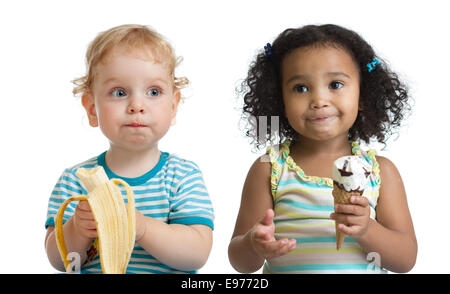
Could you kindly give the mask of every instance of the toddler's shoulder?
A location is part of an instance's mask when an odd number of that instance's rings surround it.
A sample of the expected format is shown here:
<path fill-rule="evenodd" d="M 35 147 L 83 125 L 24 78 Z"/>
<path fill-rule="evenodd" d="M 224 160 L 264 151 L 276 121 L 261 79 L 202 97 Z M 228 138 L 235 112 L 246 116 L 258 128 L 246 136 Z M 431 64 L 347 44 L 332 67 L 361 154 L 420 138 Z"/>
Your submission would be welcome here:
<path fill-rule="evenodd" d="M 200 169 L 198 165 L 192 160 L 188 160 L 176 154 L 170 154 L 167 158 L 166 162 L 162 170 L 161 176 L 166 186 L 166 187 L 170 187 L 170 195 L 175 196 L 181 190 L 185 189 L 187 187 L 195 187 L 200 186 L 205 189 L 204 184 L 203 174 Z"/>
<path fill-rule="evenodd" d="M 99 165 L 98 164 L 97 156 L 91 158 L 80 163 L 74 165 L 65 169 L 61 174 L 52 192 L 51 200 L 60 199 L 55 202 L 62 203 L 61 200 L 62 198 L 62 201 L 74 194 L 86 194 L 87 192 L 84 187 L 76 173 L 79 168 L 92 168 Z"/>
<path fill-rule="evenodd" d="M 201 173 L 200 167 L 194 162 L 194 161 L 183 158 L 176 154 L 169 154 L 165 165 L 165 169 L 166 173 L 176 174 L 179 176 L 186 176 L 193 173 Z"/>
<path fill-rule="evenodd" d="M 78 179 L 78 176 L 76 176 L 76 172 L 79 168 L 83 168 L 88 169 L 93 168 L 99 165 L 98 162 L 98 156 L 94 156 L 96 157 L 89 158 L 89 159 L 82 162 L 74 165 L 67 168 L 63 171 L 63 175 L 71 177 L 75 179 Z"/>
<path fill-rule="evenodd" d="M 98 162 L 98 156 L 94 156 L 96 157 L 89 158 L 89 159 L 82 162 L 74 165 L 70 167 L 66 168 L 65 172 L 74 173 L 80 168 L 87 168 L 85 169 L 93 168 L 99 165 Z"/>

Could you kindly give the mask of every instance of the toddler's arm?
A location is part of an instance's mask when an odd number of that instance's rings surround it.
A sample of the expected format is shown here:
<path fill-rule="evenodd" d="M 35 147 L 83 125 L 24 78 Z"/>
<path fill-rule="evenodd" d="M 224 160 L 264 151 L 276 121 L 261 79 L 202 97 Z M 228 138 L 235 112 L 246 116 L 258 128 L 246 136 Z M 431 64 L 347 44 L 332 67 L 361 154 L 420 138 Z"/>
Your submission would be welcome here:
<path fill-rule="evenodd" d="M 195 225 L 167 224 L 161 221 L 144 215 L 136 210 L 136 241 L 141 246 L 150 254 L 166 265 L 179 270 L 190 271 L 199 269 L 206 263 L 212 246 L 212 229 L 205 225 Z"/>
<path fill-rule="evenodd" d="M 283 255 L 295 248 L 295 240 L 288 240 L 284 238 L 280 240 L 275 240 L 274 235 L 273 210 L 273 202 L 271 194 L 270 183 L 271 166 L 270 163 L 262 162 L 259 157 L 254 163 L 250 169 L 244 184 L 240 209 L 232 239 L 229 245 L 228 254 L 231 265 L 238 271 L 244 273 L 249 273 L 258 270 L 263 264 L 266 258 L 269 258 Z"/>
<path fill-rule="evenodd" d="M 68 252 L 76 252 L 80 254 L 80 266 L 83 264 L 87 257 L 87 251 L 93 240 L 97 235 L 94 219 L 87 201 L 80 201 L 76 208 L 75 213 L 63 226 L 63 230 L 64 238 Z M 58 250 L 56 240 L 56 231 L 54 230 L 54 226 L 49 226 L 45 238 L 45 247 L 49 261 L 54 268 L 60 271 L 65 271 L 64 265 Z"/>
<path fill-rule="evenodd" d="M 380 256 L 381 266 L 389 270 L 396 272 L 407 272 L 411 270 L 415 263 L 417 255 L 417 243 L 412 221 L 408 207 L 407 202 L 405 189 L 400 175 L 394 164 L 386 158 L 377 156 L 377 160 L 380 168 L 381 184 L 379 194 L 378 204 L 376 210 L 377 221 L 370 219 L 367 230 L 362 236 L 355 237 L 365 252 L 377 252 Z M 344 233 L 351 235 L 351 227 L 345 227 Z"/>

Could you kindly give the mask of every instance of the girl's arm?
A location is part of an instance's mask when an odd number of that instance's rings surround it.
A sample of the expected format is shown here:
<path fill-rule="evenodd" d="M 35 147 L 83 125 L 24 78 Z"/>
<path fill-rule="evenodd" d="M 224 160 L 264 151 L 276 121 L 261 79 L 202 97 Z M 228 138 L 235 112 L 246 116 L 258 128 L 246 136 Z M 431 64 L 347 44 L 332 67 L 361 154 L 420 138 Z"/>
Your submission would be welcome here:
<path fill-rule="evenodd" d="M 202 267 L 207 261 L 212 245 L 212 229 L 205 225 L 195 225 L 167 224 L 159 220 L 149 217 L 144 216 L 143 214 L 136 210 L 137 234 L 136 238 L 137 243 L 141 246 L 150 254 L 166 265 L 179 270 L 188 271 L 196 270 Z"/>
<path fill-rule="evenodd" d="M 243 189 L 240 210 L 237 218 L 234 232 L 228 248 L 228 254 L 231 265 L 239 272 L 244 273 L 249 273 L 254 272 L 262 266 L 266 258 L 268 258 L 282 255 L 295 248 L 295 240 L 290 240 L 284 239 L 276 241 L 274 237 L 273 208 L 273 203 L 270 184 L 271 164 L 267 162 L 262 162 L 259 157 L 249 170 Z"/>
<path fill-rule="evenodd" d="M 380 256 L 381 266 L 391 271 L 398 272 L 407 272 L 411 270 L 415 264 L 417 253 L 417 243 L 412 221 L 408 207 L 405 189 L 400 175 L 394 164 L 386 158 L 377 156 L 380 169 L 381 184 L 376 212 L 377 221 L 370 219 L 365 233 L 359 237 L 355 237 L 365 252 L 377 252 Z"/>

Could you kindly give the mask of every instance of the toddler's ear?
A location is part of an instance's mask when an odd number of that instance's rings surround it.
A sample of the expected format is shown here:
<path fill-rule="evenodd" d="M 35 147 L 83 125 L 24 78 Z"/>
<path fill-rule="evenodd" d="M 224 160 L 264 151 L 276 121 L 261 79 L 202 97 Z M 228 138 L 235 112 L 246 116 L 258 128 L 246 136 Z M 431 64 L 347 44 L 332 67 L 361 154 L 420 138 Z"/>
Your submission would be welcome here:
<path fill-rule="evenodd" d="M 81 101 L 82 99 L 82 104 L 86 111 L 89 121 L 90 126 L 94 127 L 98 127 L 98 119 L 95 107 L 95 103 L 94 98 L 89 92 L 85 92 L 82 96 Z"/>
<path fill-rule="evenodd" d="M 176 118 L 177 110 L 179 103 L 181 99 L 181 93 L 178 89 L 174 94 L 172 105 L 172 115 L 171 126 L 175 125 L 176 123 Z"/>

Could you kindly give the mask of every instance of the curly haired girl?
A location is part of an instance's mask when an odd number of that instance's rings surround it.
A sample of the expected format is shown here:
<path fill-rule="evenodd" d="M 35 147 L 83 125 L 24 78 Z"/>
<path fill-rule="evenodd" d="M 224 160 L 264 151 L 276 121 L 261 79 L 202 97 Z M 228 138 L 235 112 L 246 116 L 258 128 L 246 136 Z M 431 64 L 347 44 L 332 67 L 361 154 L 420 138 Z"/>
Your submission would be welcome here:
<path fill-rule="evenodd" d="M 375 140 L 383 144 L 400 124 L 406 113 L 410 110 L 408 90 L 387 65 L 357 33 L 339 26 L 329 24 L 320 26 L 309 25 L 296 29 L 287 29 L 278 36 L 272 45 L 268 44 L 252 64 L 240 91 L 244 98 L 243 117 L 249 122 L 246 134 L 259 149 L 268 141 L 274 143 L 278 136 L 280 144 L 267 148 L 267 154 L 255 161 L 249 171 L 243 189 L 240 209 L 232 239 L 229 246 L 229 261 L 238 272 L 254 272 L 264 264 L 264 273 L 340 273 L 407 272 L 414 266 L 417 254 L 417 243 L 401 177 L 396 167 L 389 159 L 376 155 L 375 150 L 362 151 L 358 142 Z M 334 205 L 332 194 L 333 185 L 332 174 L 333 161 L 344 155 L 358 155 L 373 167 L 363 196 L 354 197 L 348 205 Z M 271 125 L 267 126 L 267 133 L 257 133 L 260 124 L 258 118 L 270 116 L 279 118 L 279 132 Z M 341 224 L 336 228 L 348 236 L 340 250 L 336 250 L 335 221 Z M 374 263 L 370 257 L 377 257 Z"/>

